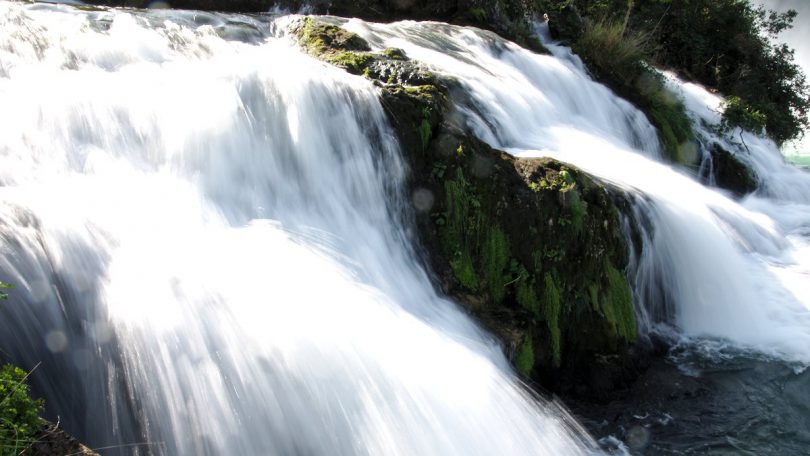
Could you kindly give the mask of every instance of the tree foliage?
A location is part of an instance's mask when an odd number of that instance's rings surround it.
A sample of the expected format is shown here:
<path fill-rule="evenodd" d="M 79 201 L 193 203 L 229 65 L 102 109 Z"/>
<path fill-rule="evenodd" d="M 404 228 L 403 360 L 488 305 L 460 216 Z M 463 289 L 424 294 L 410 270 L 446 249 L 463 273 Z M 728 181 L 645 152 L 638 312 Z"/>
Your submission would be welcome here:
<path fill-rule="evenodd" d="M 16 455 L 29 446 L 42 428 L 39 413 L 43 404 L 42 400 L 32 399 L 29 395 L 29 389 L 25 381 L 28 375 L 22 369 L 9 365 L 5 365 L 0 370 L 0 455 L 7 456 Z"/>
<path fill-rule="evenodd" d="M 36 436 L 42 429 L 42 422 L 38 416 L 44 404 L 41 399 L 32 399 L 29 394 L 29 387 L 25 382 L 29 374 L 19 368 L 8 364 L 0 367 L 0 456 L 14 456 L 20 454 L 33 443 Z M 10 285 L 0 282 L 0 290 L 14 288 Z M 4 300 L 8 297 L 6 293 L 0 292 L 0 300 Z"/>
<path fill-rule="evenodd" d="M 686 77 L 718 90 L 729 97 L 738 97 L 732 104 L 741 106 L 764 122 L 768 135 L 779 143 L 798 138 L 809 125 L 810 93 L 805 75 L 794 60 L 794 51 L 786 45 L 775 42 L 778 34 L 792 27 L 797 15 L 796 11 L 781 13 L 756 6 L 747 0 L 537 0 L 538 7 L 552 11 L 552 15 L 573 5 L 580 14 L 592 21 L 611 21 L 622 24 L 636 33 L 647 33 L 654 42 L 651 60 L 655 64 L 674 69 Z"/>

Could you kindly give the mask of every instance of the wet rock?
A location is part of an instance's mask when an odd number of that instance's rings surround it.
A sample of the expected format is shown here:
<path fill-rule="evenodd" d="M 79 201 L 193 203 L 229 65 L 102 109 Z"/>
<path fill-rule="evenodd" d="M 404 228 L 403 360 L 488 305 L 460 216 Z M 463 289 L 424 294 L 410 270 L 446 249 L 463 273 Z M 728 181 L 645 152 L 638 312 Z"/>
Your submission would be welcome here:
<path fill-rule="evenodd" d="M 67 455 L 84 456 L 98 456 L 98 454 L 82 444 L 77 440 L 66 432 L 59 424 L 45 422 L 43 431 L 37 436 L 36 441 L 29 449 L 21 454 L 29 454 L 33 456 L 63 456 Z"/>
<path fill-rule="evenodd" d="M 730 191 L 735 195 L 740 197 L 753 192 L 758 188 L 758 181 L 756 175 L 751 169 L 732 153 L 724 149 L 718 144 L 714 144 L 710 150 L 712 166 L 716 186 Z"/>
<path fill-rule="evenodd" d="M 558 10 L 551 9 L 548 13 L 549 17 L 549 30 L 553 38 L 559 40 L 570 43 L 576 42 L 584 32 L 585 27 L 585 23 L 576 6 L 572 4 L 564 7 Z"/>
<path fill-rule="evenodd" d="M 599 398 L 635 378 L 645 354 L 637 345 L 636 325 L 630 288 L 623 272 L 627 264 L 627 247 L 620 229 L 618 202 L 626 205 L 625 194 L 571 166 L 549 159 L 519 159 L 490 147 L 468 131 L 462 115 L 454 110 L 453 100 L 466 94 L 456 82 L 439 77 L 398 51 L 370 52 L 339 28 L 308 17 L 295 33 L 302 45 L 317 57 L 373 80 L 381 88 L 381 100 L 410 169 L 409 194 L 416 195 L 412 212 L 425 260 L 437 284 L 502 341 L 504 350 L 520 373 L 544 387 L 581 396 Z M 361 69 L 348 67 L 333 57 L 345 53 L 369 56 Z"/>

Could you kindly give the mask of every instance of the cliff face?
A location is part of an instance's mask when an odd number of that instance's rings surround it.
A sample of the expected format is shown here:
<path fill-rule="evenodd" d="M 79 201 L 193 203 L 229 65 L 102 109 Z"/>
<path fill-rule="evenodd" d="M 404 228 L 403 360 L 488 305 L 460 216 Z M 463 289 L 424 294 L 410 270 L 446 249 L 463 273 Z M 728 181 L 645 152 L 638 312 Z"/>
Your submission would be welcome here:
<path fill-rule="evenodd" d="M 631 290 L 622 272 L 627 264 L 627 247 L 619 226 L 619 207 L 628 203 L 624 194 L 571 166 L 548 159 L 518 159 L 488 146 L 469 132 L 454 113 L 453 97 L 464 92 L 452 82 L 436 76 L 395 48 L 373 54 L 357 35 L 308 17 L 294 30 L 303 48 L 320 59 L 371 79 L 380 87 L 382 101 L 410 168 L 409 189 L 414 219 L 427 267 L 432 270 L 440 288 L 463 306 L 502 341 L 505 351 L 521 374 L 557 391 L 602 398 L 634 377 L 641 358 L 636 351 L 636 327 Z"/>

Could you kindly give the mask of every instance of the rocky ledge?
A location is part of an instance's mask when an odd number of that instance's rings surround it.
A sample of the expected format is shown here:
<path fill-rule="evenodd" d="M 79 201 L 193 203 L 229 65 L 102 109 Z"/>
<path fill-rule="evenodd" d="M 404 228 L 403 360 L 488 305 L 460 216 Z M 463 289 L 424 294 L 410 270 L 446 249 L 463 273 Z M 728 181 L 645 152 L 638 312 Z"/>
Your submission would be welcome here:
<path fill-rule="evenodd" d="M 459 303 L 502 341 L 505 352 L 522 376 L 556 392 L 594 399 L 606 399 L 634 379 L 646 362 L 645 351 L 638 345 L 632 294 L 624 273 L 628 260 L 626 242 L 620 228 L 620 208 L 628 206 L 626 194 L 570 165 L 549 159 L 519 159 L 492 148 L 474 136 L 455 116 L 452 93 L 464 93 L 457 83 L 440 78 L 396 48 L 373 52 L 362 38 L 330 23 L 308 16 L 292 30 L 303 48 L 319 59 L 371 80 L 380 88 L 381 99 L 410 168 L 409 188 L 414 204 L 413 216 L 427 267 L 432 270 L 440 288 Z"/>

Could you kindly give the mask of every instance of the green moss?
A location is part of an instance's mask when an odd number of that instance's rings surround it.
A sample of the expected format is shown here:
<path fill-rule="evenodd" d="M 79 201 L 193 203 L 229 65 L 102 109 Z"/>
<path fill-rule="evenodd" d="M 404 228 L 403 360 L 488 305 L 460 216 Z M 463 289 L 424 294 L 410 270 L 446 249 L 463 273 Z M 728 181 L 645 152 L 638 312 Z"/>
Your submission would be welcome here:
<path fill-rule="evenodd" d="M 459 252 L 458 258 L 454 259 L 449 262 L 456 278 L 461 285 L 473 291 L 477 290 L 479 281 L 471 258 L 468 252 Z"/>
<path fill-rule="evenodd" d="M 342 52 L 328 53 L 322 56 L 323 60 L 336 66 L 346 69 L 349 73 L 356 74 L 363 74 L 368 65 L 374 60 L 374 56 L 369 53 L 362 53 L 347 51 Z"/>
<path fill-rule="evenodd" d="M 666 155 L 672 162 L 689 165 L 694 158 L 684 153 L 684 146 L 694 141 L 695 139 L 690 120 L 686 113 L 683 105 L 680 101 L 671 99 L 667 94 L 659 93 L 644 102 L 647 107 L 646 112 L 651 121 L 659 130 L 659 139 Z"/>
<path fill-rule="evenodd" d="M 630 287 L 624 275 L 611 264 L 607 264 L 606 269 L 609 285 L 605 298 L 603 301 L 602 306 L 605 316 L 615 329 L 617 335 L 629 342 L 635 341 L 636 337 L 636 324 L 633 307 L 632 294 Z"/>
<path fill-rule="evenodd" d="M 511 255 L 508 238 L 500 227 L 496 225 L 490 228 L 483 247 L 482 255 L 483 273 L 492 298 L 495 304 L 499 304 L 503 301 L 506 291 L 504 276 L 504 271 Z"/>
<path fill-rule="evenodd" d="M 588 292 L 589 300 L 591 307 L 594 311 L 599 311 L 600 306 L 599 301 L 599 287 L 595 284 L 590 284 L 588 287 Z"/>
<path fill-rule="evenodd" d="M 27 375 L 25 371 L 10 365 L 5 365 L 0 370 L 0 455 L 7 456 L 22 454 L 24 449 L 30 445 L 41 430 L 42 426 L 39 415 L 44 401 L 32 399 L 29 395 L 29 388 L 25 381 Z"/>
<path fill-rule="evenodd" d="M 389 58 L 393 60 L 404 60 L 408 58 L 405 53 L 402 49 L 396 48 L 387 48 L 382 51 L 382 54 Z"/>
<path fill-rule="evenodd" d="M 571 217 L 572 224 L 577 232 L 582 232 L 584 225 L 584 221 L 587 214 L 587 205 L 582 199 L 578 191 L 572 191 L 567 194 L 568 202 L 568 207 Z"/>
<path fill-rule="evenodd" d="M 523 308 L 529 311 L 535 316 L 539 316 L 540 312 L 540 303 L 534 288 L 534 280 L 530 281 L 527 279 L 519 281 L 516 292 L 516 298 L 519 305 Z"/>
<path fill-rule="evenodd" d="M 444 248 L 450 258 L 449 263 L 459 283 L 470 290 L 477 290 L 479 281 L 473 261 L 473 248 L 477 242 L 477 237 L 481 224 L 480 204 L 471 191 L 462 171 L 458 169 L 455 179 L 445 181 L 446 201 L 447 209 L 443 234 Z"/>
<path fill-rule="evenodd" d="M 430 123 L 428 119 L 423 119 L 419 127 L 419 133 L 423 151 L 426 149 L 430 141 L 432 134 L 432 128 Z"/>
<path fill-rule="evenodd" d="M 374 59 L 369 47 L 365 40 L 360 37 L 337 26 L 318 21 L 308 16 L 295 33 L 301 47 L 314 56 L 328 63 L 341 67 L 354 74 L 364 74 L 367 67 Z"/>
<path fill-rule="evenodd" d="M 559 322 L 561 311 L 561 298 L 559 289 L 554 278 L 550 273 L 546 273 L 544 277 L 544 289 L 543 312 L 550 332 L 554 366 L 559 366 L 561 361 L 561 334 Z"/>
<path fill-rule="evenodd" d="M 458 169 L 455 179 L 445 181 L 446 203 L 446 225 L 444 231 L 445 244 L 448 246 L 451 253 L 466 250 L 465 237 L 470 227 L 469 215 L 470 213 L 470 202 L 467 192 L 467 183 L 462 171 Z"/>
<path fill-rule="evenodd" d="M 480 23 L 485 23 L 487 20 L 487 14 L 485 10 L 480 7 L 476 7 L 468 10 L 468 17 L 473 20 Z"/>
<path fill-rule="evenodd" d="M 353 33 L 345 30 L 340 27 L 313 19 L 312 17 L 307 17 L 303 22 L 296 32 L 300 45 L 309 52 L 317 56 L 332 50 L 341 51 L 370 51 L 370 48 L 365 40 Z"/>
<path fill-rule="evenodd" d="M 519 372 L 525 377 L 529 377 L 535 364 L 535 358 L 533 348 L 533 342 L 531 336 L 527 336 L 519 348 L 515 360 L 515 365 Z"/>

